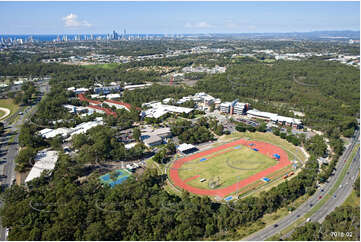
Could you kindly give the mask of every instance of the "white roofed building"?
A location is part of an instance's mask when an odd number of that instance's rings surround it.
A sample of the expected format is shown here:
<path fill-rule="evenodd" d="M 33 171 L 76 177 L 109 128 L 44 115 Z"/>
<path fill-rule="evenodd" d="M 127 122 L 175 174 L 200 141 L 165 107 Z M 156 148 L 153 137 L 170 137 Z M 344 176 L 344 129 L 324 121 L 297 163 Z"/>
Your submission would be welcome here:
<path fill-rule="evenodd" d="M 261 119 L 270 120 L 277 119 L 275 118 L 279 115 L 273 113 L 265 112 L 264 112 L 254 109 L 247 111 L 247 115 L 252 118 L 257 118 Z"/>
<path fill-rule="evenodd" d="M 161 137 L 154 135 L 155 136 L 150 136 L 150 137 L 144 140 L 143 141 L 146 146 L 151 147 L 162 144 L 162 140 L 163 141 Z"/>
<path fill-rule="evenodd" d="M 136 85 L 128 85 L 124 86 L 124 90 L 132 90 L 145 88 L 150 86 L 153 84 L 140 84 Z"/>
<path fill-rule="evenodd" d="M 35 157 L 35 159 L 34 157 L 35 163 L 30 172 L 25 180 L 25 184 L 26 183 L 36 178 L 40 177 L 42 172 L 46 170 L 52 171 L 54 168 L 58 158 L 58 152 L 56 151 L 45 150 L 47 149 L 40 151 L 39 151 Z"/>
<path fill-rule="evenodd" d="M 71 129 L 67 128 L 58 128 L 56 129 L 47 129 L 39 131 L 39 133 L 43 138 L 48 139 L 56 137 L 57 135 L 61 135 L 63 138 L 67 138 L 70 134 L 72 132 Z"/>
<path fill-rule="evenodd" d="M 198 150 L 195 146 L 191 144 L 183 143 L 184 144 L 180 144 L 177 148 L 178 151 L 185 154 L 191 153 Z"/>
<path fill-rule="evenodd" d="M 165 98 L 167 99 L 163 99 L 162 102 L 165 104 L 167 104 L 175 100 L 172 98 Z"/>
<path fill-rule="evenodd" d="M 252 118 L 264 119 L 269 121 L 273 121 L 274 123 L 278 123 L 284 125 L 292 126 L 294 127 L 301 128 L 302 122 L 301 120 L 294 118 L 282 116 L 280 116 L 277 114 L 266 112 L 259 111 L 255 109 L 247 111 L 247 115 Z"/>
<path fill-rule="evenodd" d="M 170 112 L 171 113 L 185 113 L 187 114 L 193 111 L 195 109 L 191 108 L 188 108 L 175 106 L 169 105 L 165 105 L 160 102 L 149 102 L 151 103 L 146 103 L 141 106 L 151 107 L 151 109 L 146 110 L 141 113 L 142 117 L 158 118 Z"/>
<path fill-rule="evenodd" d="M 145 139 L 152 136 L 158 136 L 162 138 L 168 138 L 172 136 L 171 130 L 169 127 L 159 128 L 155 129 L 150 126 L 146 126 L 145 128 L 141 129 L 141 138 L 144 139 Z"/>
<path fill-rule="evenodd" d="M 118 93 L 112 93 L 114 94 L 110 94 L 106 95 L 106 98 L 109 99 L 117 99 L 121 97 L 122 96 Z"/>

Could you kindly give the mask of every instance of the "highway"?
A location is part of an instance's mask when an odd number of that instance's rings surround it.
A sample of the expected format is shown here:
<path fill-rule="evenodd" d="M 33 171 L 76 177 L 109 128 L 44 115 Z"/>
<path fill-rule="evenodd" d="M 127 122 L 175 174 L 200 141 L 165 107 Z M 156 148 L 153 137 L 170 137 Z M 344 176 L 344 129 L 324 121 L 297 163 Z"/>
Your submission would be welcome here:
<path fill-rule="evenodd" d="M 263 241 L 279 233 L 302 217 L 312 209 L 320 200 L 320 196 L 324 197 L 332 188 L 341 174 L 342 170 L 351 154 L 354 147 L 359 141 L 359 129 L 353 137 L 351 142 L 337 163 L 335 174 L 329 178 L 327 183 L 317 190 L 309 199 L 288 215 L 259 231 L 250 235 L 250 236 L 243 238 L 244 241 Z M 359 155 L 359 149 L 357 155 L 352 162 L 348 170 L 348 173 L 341 183 L 342 187 L 340 187 L 333 193 L 331 198 L 316 212 L 310 217 L 311 221 L 315 222 L 317 221 L 322 222 L 327 215 L 332 212 L 335 208 L 343 203 L 352 190 L 352 186 L 357 177 L 360 168 Z M 288 233 L 285 237 L 286 238 L 292 233 Z"/>
<path fill-rule="evenodd" d="M 1 137 L 1 144 L 0 153 L 4 153 L 1 156 L 1 160 L 5 159 L 5 163 L 0 165 L 0 171 L 3 172 L 1 175 L 5 175 L 7 177 L 2 178 L 1 182 L 2 186 L 7 187 L 11 186 L 15 178 L 15 159 L 17 155 L 19 148 L 18 142 L 19 132 L 20 129 L 25 120 L 25 115 L 29 115 L 29 117 L 33 115 L 36 111 L 36 105 L 26 108 L 23 115 L 18 115 L 19 111 L 15 114 L 20 116 L 19 117 L 16 122 L 12 125 L 5 121 L 4 126 L 10 134 L 15 134 L 15 137 L 12 143 L 9 142 L 9 137 Z M 1 220 L 0 223 L 0 240 L 5 242 L 6 238 L 6 229 L 1 226 Z M 47 82 L 40 85 L 40 92 L 45 93 L 49 92 L 49 87 Z M 0 199 L 0 207 L 2 207 L 2 202 Z"/>

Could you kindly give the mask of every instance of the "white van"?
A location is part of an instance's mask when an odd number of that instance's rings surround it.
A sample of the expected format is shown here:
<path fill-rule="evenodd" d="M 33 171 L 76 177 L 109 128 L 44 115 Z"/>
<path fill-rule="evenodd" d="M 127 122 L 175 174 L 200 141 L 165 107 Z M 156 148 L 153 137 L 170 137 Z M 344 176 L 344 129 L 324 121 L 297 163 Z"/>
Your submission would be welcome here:
<path fill-rule="evenodd" d="M 312 220 L 309 218 L 307 218 L 306 222 L 310 222 Z"/>

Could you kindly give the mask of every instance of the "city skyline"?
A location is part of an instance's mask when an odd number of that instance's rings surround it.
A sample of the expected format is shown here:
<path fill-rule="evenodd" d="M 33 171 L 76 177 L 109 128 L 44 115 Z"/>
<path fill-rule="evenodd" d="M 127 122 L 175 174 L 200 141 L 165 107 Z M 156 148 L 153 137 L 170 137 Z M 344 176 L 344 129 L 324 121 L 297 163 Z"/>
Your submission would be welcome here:
<path fill-rule="evenodd" d="M 359 31 L 360 13 L 360 2 L 20 2 L 0 2 L 0 23 L 1 35 L 42 34 L 107 34 L 116 31 L 122 35 L 125 28 L 128 34 L 195 34 L 218 33 L 270 33 L 307 32 L 327 30 L 350 30 Z"/>

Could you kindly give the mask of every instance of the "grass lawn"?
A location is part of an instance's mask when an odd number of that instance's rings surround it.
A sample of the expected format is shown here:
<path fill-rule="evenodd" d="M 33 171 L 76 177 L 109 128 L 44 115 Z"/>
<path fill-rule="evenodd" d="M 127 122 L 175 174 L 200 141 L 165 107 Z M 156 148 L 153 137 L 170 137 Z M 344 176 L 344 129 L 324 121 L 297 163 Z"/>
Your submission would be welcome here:
<path fill-rule="evenodd" d="M 226 140 L 238 138 L 247 138 L 251 140 L 261 141 L 273 144 L 283 149 L 287 152 L 289 160 L 291 161 L 295 159 L 297 160 L 306 161 L 306 157 L 304 153 L 298 148 L 286 140 L 282 139 L 279 137 L 271 133 L 253 132 L 255 133 L 249 132 L 235 132 L 231 134 L 223 137 L 221 138 L 225 140 Z"/>
<path fill-rule="evenodd" d="M 120 65 L 121 64 L 113 63 L 109 63 L 107 64 L 103 64 L 87 65 L 83 65 L 83 67 L 91 69 L 99 69 L 97 68 L 104 69 L 113 69 Z"/>
<path fill-rule="evenodd" d="M 182 180 L 199 175 L 199 177 L 186 183 L 197 188 L 209 189 L 208 185 L 208 181 L 219 177 L 221 183 L 218 188 L 226 187 L 246 178 L 278 163 L 276 161 L 268 157 L 245 146 L 239 145 L 240 148 L 236 149 L 233 147 L 208 155 L 207 160 L 200 162 L 203 157 L 183 164 L 182 169 L 179 170 L 179 175 Z M 203 183 L 199 181 L 202 178 L 208 179 Z M 232 166 L 240 169 L 231 168 Z"/>
<path fill-rule="evenodd" d="M 10 110 L 10 112 L 9 116 L 10 116 L 15 112 L 16 112 L 19 107 L 19 106 L 14 103 L 12 99 L 0 99 L 0 107 L 6 108 Z M 5 113 L 0 113 L 0 118 L 3 114 Z"/>
<path fill-rule="evenodd" d="M 360 207 L 360 198 L 358 197 L 357 196 L 355 191 L 353 190 L 349 196 L 346 200 L 342 205 L 344 206 L 359 207 Z"/>

